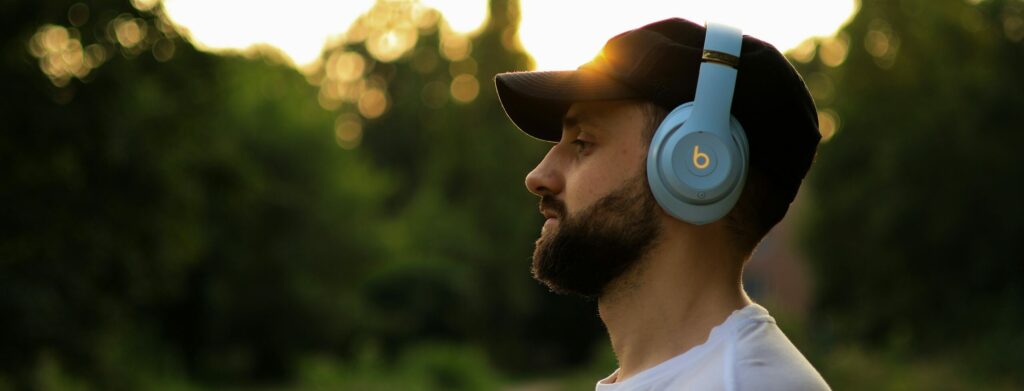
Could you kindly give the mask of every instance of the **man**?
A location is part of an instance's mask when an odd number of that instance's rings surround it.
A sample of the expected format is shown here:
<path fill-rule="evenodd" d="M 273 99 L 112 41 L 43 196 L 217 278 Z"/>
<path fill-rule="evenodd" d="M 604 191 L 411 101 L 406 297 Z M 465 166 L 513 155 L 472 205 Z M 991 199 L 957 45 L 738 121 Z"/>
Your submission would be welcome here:
<path fill-rule="evenodd" d="M 533 276 L 557 293 L 570 293 L 596 299 L 620 367 L 596 385 L 598 390 L 828 390 L 824 380 L 784 335 L 764 308 L 750 301 L 741 284 L 742 267 L 758 242 L 784 215 L 812 161 L 819 138 L 816 110 L 800 76 L 773 46 L 748 36 L 743 36 L 731 113 L 742 125 L 749 143 L 749 167 L 739 200 L 724 217 L 706 224 L 693 224 L 675 217 L 653 196 L 647 174 L 647 156 L 654 132 L 670 110 L 694 99 L 706 28 L 683 19 L 668 19 L 620 34 L 607 42 L 599 57 L 575 71 L 506 73 L 496 76 L 496 87 L 506 115 L 526 134 L 555 144 L 526 179 L 528 190 L 541 197 L 540 208 L 546 219 L 533 256 Z"/>

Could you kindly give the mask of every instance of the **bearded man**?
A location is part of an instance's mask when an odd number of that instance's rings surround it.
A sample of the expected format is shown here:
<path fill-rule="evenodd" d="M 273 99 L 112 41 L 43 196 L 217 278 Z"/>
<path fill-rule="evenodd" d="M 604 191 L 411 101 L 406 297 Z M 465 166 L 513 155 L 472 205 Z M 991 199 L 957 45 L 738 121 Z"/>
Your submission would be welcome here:
<path fill-rule="evenodd" d="M 505 113 L 524 133 L 553 144 L 544 158 L 526 178 L 526 187 L 540 198 L 540 210 L 546 219 L 533 256 L 532 275 L 555 292 L 597 299 L 600 316 L 608 331 L 620 368 L 597 384 L 597 390 L 828 390 L 826 382 L 780 330 L 766 309 L 750 300 L 741 284 L 744 265 L 761 239 L 785 215 L 813 159 L 819 139 L 815 106 L 801 77 L 779 51 L 763 41 L 736 33 L 734 55 L 710 50 L 705 27 L 680 19 L 668 19 L 617 35 L 607 43 L 598 57 L 574 71 L 502 73 L 496 77 L 496 88 Z M 733 149 L 745 159 L 738 185 L 727 188 L 737 195 L 716 218 L 681 219 L 679 209 L 651 188 L 656 188 L 650 149 L 669 113 L 701 96 L 698 73 L 719 72 L 730 67 L 736 71 L 724 110 L 742 125 L 742 146 Z M 720 167 L 739 167 L 740 162 L 724 163 L 698 144 L 692 149 L 693 174 L 704 177 L 713 160 Z M 693 208 L 705 208 L 698 200 Z"/>

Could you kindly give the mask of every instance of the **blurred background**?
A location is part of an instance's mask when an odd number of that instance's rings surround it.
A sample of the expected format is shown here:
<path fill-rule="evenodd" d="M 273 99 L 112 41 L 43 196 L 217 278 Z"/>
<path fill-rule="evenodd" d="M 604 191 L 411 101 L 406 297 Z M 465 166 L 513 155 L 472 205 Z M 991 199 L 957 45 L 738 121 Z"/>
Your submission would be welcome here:
<path fill-rule="evenodd" d="M 529 259 L 543 219 L 521 181 L 548 147 L 519 133 L 505 117 L 493 91 L 493 74 L 514 70 L 572 68 L 593 56 L 608 37 L 669 15 L 729 21 L 785 50 L 817 100 L 824 143 L 790 215 L 760 245 L 749 265 L 745 285 L 835 389 L 912 390 L 1024 389 L 1024 158 L 1024 0 L 901 0 L 742 2 L 615 6 L 597 2 L 541 2 L 536 0 L 271 2 L 155 0 L 36 1 L 0 0 L 0 64 L 4 77 L 0 119 L 0 390 L 585 390 L 617 367 L 592 302 L 552 295 L 529 277 Z"/>

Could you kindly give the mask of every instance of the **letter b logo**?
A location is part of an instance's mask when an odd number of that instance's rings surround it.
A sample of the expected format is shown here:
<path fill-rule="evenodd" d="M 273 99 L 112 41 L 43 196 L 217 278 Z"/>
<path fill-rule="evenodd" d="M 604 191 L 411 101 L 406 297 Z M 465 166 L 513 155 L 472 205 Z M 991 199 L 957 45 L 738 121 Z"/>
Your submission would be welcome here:
<path fill-rule="evenodd" d="M 695 144 L 693 150 L 693 157 L 692 155 L 694 169 L 703 170 L 708 168 L 711 163 L 711 157 L 706 153 L 700 151 L 700 146 Z"/>

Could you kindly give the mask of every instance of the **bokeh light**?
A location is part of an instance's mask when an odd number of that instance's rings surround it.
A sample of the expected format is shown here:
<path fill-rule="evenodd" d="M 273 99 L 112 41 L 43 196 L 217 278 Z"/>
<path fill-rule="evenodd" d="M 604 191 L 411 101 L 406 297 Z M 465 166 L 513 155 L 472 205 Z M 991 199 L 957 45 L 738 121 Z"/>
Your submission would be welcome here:
<path fill-rule="evenodd" d="M 840 126 L 840 117 L 836 112 L 830 109 L 826 109 L 822 110 L 819 110 L 817 114 L 819 125 L 819 130 L 821 134 L 821 142 L 824 143 L 832 139 L 838 131 Z"/>
<path fill-rule="evenodd" d="M 126 17 L 119 17 L 112 22 L 116 38 L 120 45 L 126 47 L 133 47 L 140 43 L 145 38 L 147 31 L 147 24 L 140 19 L 124 16 Z"/>
<path fill-rule="evenodd" d="M 792 48 L 787 52 L 790 58 L 801 63 L 809 63 L 814 59 L 818 45 L 816 41 L 812 39 L 807 39 L 798 45 Z"/>
<path fill-rule="evenodd" d="M 466 36 L 459 34 L 442 34 L 441 43 L 441 52 L 445 58 L 451 61 L 459 61 L 465 59 L 470 55 L 472 48 L 472 43 Z"/>
<path fill-rule="evenodd" d="M 173 56 L 176 49 L 174 41 L 166 38 L 161 38 L 154 44 L 153 49 L 153 55 L 158 61 L 163 62 L 170 60 Z"/>
<path fill-rule="evenodd" d="M 823 39 L 820 43 L 818 56 L 823 64 L 832 67 L 836 67 L 842 64 L 845 60 L 847 56 L 849 48 L 849 37 L 844 33 L 840 33 L 833 37 Z"/>
<path fill-rule="evenodd" d="M 366 67 L 366 63 L 362 56 L 356 53 L 348 52 L 336 52 L 330 56 L 325 68 L 329 78 L 344 82 L 350 82 L 361 78 Z"/>
<path fill-rule="evenodd" d="M 864 38 L 864 45 L 867 52 L 872 55 L 877 65 L 883 68 L 890 68 L 894 63 L 900 47 L 900 40 L 888 23 L 881 19 L 877 18 L 872 20 L 869 26 L 869 30 Z"/>
<path fill-rule="evenodd" d="M 107 58 L 105 50 L 100 47 L 83 48 L 80 39 L 80 32 L 74 28 L 67 28 L 55 25 L 44 25 L 38 29 L 29 42 L 29 52 L 38 59 L 40 68 L 51 80 L 57 86 L 63 86 L 68 84 L 72 77 L 85 78 L 93 68 L 97 67 Z"/>
<path fill-rule="evenodd" d="M 462 103 L 466 103 L 470 102 L 476 98 L 479 92 L 479 83 L 473 75 L 463 74 L 453 78 L 450 89 L 452 97 L 457 101 Z"/>
<path fill-rule="evenodd" d="M 388 106 L 388 99 L 386 94 L 381 88 L 370 88 L 359 97 L 358 104 L 358 110 L 364 117 L 370 119 L 379 117 L 385 112 Z"/>
<path fill-rule="evenodd" d="M 347 113 L 339 116 L 335 122 L 335 141 L 342 149 L 355 149 L 360 143 L 363 136 L 363 127 L 359 116 Z"/>

